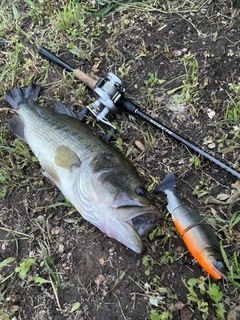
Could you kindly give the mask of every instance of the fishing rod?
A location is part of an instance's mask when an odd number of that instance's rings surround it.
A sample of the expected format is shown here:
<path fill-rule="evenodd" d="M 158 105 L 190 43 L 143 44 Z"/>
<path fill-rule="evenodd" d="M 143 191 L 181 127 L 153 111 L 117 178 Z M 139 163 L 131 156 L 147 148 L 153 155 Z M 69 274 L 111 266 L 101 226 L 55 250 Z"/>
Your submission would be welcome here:
<path fill-rule="evenodd" d="M 125 89 L 121 80 L 117 76 L 110 72 L 108 72 L 106 78 L 101 78 L 97 81 L 84 73 L 82 71 L 71 66 L 44 47 L 39 47 L 38 52 L 42 57 L 61 66 L 69 72 L 73 72 L 74 76 L 80 80 L 91 89 L 92 89 L 96 97 L 96 101 L 89 106 L 87 108 L 96 116 L 97 120 L 101 121 L 113 127 L 113 126 L 107 119 L 108 113 L 116 114 L 119 108 L 131 114 L 136 115 L 169 135 L 182 143 L 202 156 L 206 158 L 239 179 L 240 179 L 240 173 L 214 157 L 208 153 L 174 132 L 153 118 L 142 111 L 140 109 L 135 103 L 124 97 Z"/>

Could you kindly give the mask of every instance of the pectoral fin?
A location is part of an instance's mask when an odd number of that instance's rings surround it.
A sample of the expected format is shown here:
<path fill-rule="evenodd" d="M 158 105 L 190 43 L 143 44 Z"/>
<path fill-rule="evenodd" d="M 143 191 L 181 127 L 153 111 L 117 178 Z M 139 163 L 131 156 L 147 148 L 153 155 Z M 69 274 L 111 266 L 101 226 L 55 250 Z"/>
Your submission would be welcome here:
<path fill-rule="evenodd" d="M 73 167 L 79 167 L 81 164 L 81 162 L 79 158 L 75 152 L 68 147 L 63 145 L 62 145 L 58 147 L 56 151 L 54 160 L 56 165 L 57 165 L 65 169 L 71 170 Z"/>
<path fill-rule="evenodd" d="M 43 175 L 46 177 L 58 187 L 59 187 L 60 183 L 60 180 L 58 175 L 54 167 L 54 164 L 51 162 L 46 160 L 42 160 L 40 163 L 42 167 L 44 170 Z"/>

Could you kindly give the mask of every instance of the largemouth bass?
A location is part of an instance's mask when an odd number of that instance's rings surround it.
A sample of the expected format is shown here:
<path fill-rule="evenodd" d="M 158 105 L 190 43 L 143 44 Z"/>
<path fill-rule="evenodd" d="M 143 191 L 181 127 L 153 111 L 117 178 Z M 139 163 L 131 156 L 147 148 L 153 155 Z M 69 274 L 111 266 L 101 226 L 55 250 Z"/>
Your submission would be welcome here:
<path fill-rule="evenodd" d="M 41 166 L 44 170 L 43 174 L 55 184 L 83 217 L 109 236 L 119 241 L 135 252 L 140 253 L 144 251 L 144 246 L 141 237 L 152 229 L 163 220 L 162 214 L 154 204 L 153 199 L 144 187 L 142 181 L 133 165 L 117 150 L 102 140 L 85 125 L 79 121 L 71 110 L 59 102 L 55 106 L 55 111 L 40 107 L 37 102 L 40 87 L 31 83 L 24 92 L 19 88 L 14 88 L 6 91 L 6 100 L 17 113 L 10 121 L 11 131 L 19 138 L 25 141 L 38 159 Z"/>
<path fill-rule="evenodd" d="M 222 257 L 218 240 L 209 224 L 207 224 L 201 216 L 192 208 L 187 205 L 178 195 L 175 188 L 175 177 L 171 172 L 155 190 L 155 192 L 163 191 L 167 195 L 168 203 L 167 207 L 172 216 L 173 222 L 191 254 L 196 259 L 203 269 L 209 273 L 213 278 L 218 279 L 225 278 L 226 266 Z"/>

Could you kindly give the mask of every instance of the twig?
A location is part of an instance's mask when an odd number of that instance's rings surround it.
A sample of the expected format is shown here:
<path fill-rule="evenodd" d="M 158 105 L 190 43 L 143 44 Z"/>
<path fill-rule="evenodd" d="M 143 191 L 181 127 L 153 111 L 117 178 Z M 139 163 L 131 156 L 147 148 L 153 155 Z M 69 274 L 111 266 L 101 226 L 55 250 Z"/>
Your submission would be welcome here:
<path fill-rule="evenodd" d="M 12 113 L 17 113 L 17 110 L 10 108 L 0 108 L 0 111 L 8 111 Z"/>

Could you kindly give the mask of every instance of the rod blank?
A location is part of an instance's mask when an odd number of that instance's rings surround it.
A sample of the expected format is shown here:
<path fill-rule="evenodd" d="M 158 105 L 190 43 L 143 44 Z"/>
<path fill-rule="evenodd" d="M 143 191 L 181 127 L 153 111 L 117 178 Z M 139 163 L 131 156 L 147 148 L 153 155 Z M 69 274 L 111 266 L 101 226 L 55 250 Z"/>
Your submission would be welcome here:
<path fill-rule="evenodd" d="M 145 113 L 140 110 L 139 107 L 132 102 L 124 98 L 121 98 L 119 102 L 119 106 L 120 106 L 126 111 L 129 113 L 138 115 L 141 118 L 150 123 L 157 128 L 162 130 L 166 133 L 187 146 L 188 147 L 206 158 L 220 167 L 235 176 L 239 179 L 240 179 L 240 173 L 230 167 L 214 157 L 205 151 L 201 149 L 182 137 L 169 129 Z"/>
<path fill-rule="evenodd" d="M 160 123 L 145 113 L 141 111 L 139 107 L 131 101 L 123 97 L 118 100 L 117 105 L 127 112 L 131 114 L 137 115 L 157 128 L 162 130 L 166 133 L 187 146 L 191 149 L 198 153 L 228 172 L 239 179 L 240 179 L 240 173 L 235 170 L 214 157 L 205 151 L 201 149 L 182 137 Z M 53 53 L 43 47 L 39 47 L 38 52 L 42 57 L 61 66 L 67 70 L 74 73 L 74 76 L 84 83 L 90 88 L 93 89 L 97 82 L 92 78 L 78 69 L 74 68 L 58 57 Z"/>
<path fill-rule="evenodd" d="M 62 67 L 68 71 L 73 72 L 75 77 L 82 81 L 85 84 L 90 88 L 93 89 L 97 82 L 97 81 L 83 72 L 79 69 L 76 69 L 74 68 L 58 57 L 53 53 L 47 49 L 43 47 L 39 47 L 38 50 L 38 54 L 39 52 L 40 56 L 48 60 L 57 64 Z"/>

